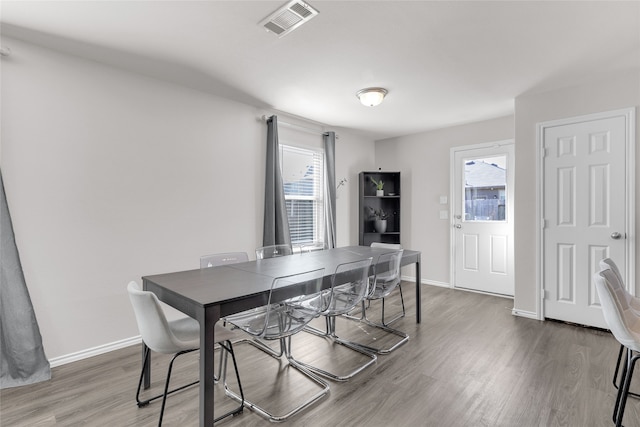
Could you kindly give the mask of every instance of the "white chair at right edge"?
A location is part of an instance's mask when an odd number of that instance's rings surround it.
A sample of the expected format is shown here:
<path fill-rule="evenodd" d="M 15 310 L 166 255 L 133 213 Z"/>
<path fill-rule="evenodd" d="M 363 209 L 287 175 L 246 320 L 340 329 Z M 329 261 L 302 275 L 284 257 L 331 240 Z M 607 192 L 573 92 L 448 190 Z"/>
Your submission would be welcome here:
<path fill-rule="evenodd" d="M 599 262 L 601 270 L 609 269 L 612 270 L 617 280 L 617 283 L 611 283 L 618 286 L 615 290 L 618 297 L 626 300 L 632 310 L 633 310 L 640 316 L 640 299 L 630 294 L 626 289 L 622 275 L 616 263 L 611 258 L 605 258 Z M 625 347 L 621 344 L 612 381 L 615 388 L 619 389 L 618 379 L 618 375 L 621 362 Z M 640 394 L 632 392 L 628 394 L 636 397 L 640 397 Z M 619 381 L 622 382 L 622 377 Z"/>
<path fill-rule="evenodd" d="M 622 426 L 622 422 L 631 381 L 636 363 L 640 356 L 637 352 L 640 351 L 640 316 L 630 307 L 625 298 L 621 298 L 617 290 L 619 283 L 615 273 L 609 268 L 596 273 L 593 277 L 601 304 L 603 314 L 607 325 L 618 342 L 628 350 L 626 360 L 623 366 L 622 375 L 622 386 L 619 387 L 613 413 L 613 420 L 617 427 Z"/>

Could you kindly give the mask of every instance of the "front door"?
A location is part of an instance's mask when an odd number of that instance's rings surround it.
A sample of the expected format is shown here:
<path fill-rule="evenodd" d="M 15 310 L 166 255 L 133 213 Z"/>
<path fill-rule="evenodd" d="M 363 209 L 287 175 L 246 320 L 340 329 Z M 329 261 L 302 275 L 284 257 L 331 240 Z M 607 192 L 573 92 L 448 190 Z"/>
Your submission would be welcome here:
<path fill-rule="evenodd" d="M 586 325 L 606 328 L 598 296 L 591 276 L 599 270 L 599 261 L 607 257 L 612 258 L 628 278 L 629 219 L 633 220 L 633 207 L 629 202 L 630 187 L 633 183 L 633 175 L 626 160 L 629 148 L 628 141 L 629 124 L 632 114 L 611 113 L 539 125 L 543 152 L 543 205 L 542 212 L 544 317 Z"/>
<path fill-rule="evenodd" d="M 490 144 L 452 148 L 452 168 L 453 172 L 452 189 L 453 226 L 452 231 L 452 282 L 454 287 L 510 296 L 514 295 L 513 228 L 513 141 L 505 141 Z"/>

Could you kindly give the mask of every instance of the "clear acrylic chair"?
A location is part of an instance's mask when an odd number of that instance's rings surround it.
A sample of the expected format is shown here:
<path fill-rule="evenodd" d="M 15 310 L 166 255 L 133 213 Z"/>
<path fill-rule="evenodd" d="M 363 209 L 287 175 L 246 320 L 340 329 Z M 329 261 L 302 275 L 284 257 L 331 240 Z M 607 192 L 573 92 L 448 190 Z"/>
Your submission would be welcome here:
<path fill-rule="evenodd" d="M 234 325 L 255 337 L 264 340 L 278 340 L 286 355 L 287 359 L 291 361 L 290 347 L 292 335 L 299 332 L 313 319 L 319 316 L 326 307 L 326 301 L 322 292 L 324 268 L 297 274 L 275 278 L 272 283 L 267 304 L 256 311 L 240 313 L 245 316 L 235 316 L 229 321 Z M 245 400 L 245 406 L 271 421 L 283 421 L 311 405 L 327 394 L 329 390 L 329 385 L 319 377 L 307 370 L 301 368 L 294 363 L 289 363 L 317 386 L 320 390 L 301 404 L 284 414 L 276 415 L 264 408 L 250 401 L 250 399 Z M 300 286 L 304 284 L 304 291 L 296 297 L 286 298 L 289 292 L 288 287 L 294 285 Z M 241 398 L 225 384 L 226 391 L 233 399 Z M 245 342 L 262 350 L 255 341 L 249 340 Z"/>
<path fill-rule="evenodd" d="M 293 248 L 291 244 L 280 244 L 276 245 L 270 245 L 259 247 L 255 249 L 256 259 L 258 260 L 291 255 L 293 254 Z M 258 347 L 275 358 L 280 358 L 284 353 L 284 347 L 280 345 L 278 352 L 258 338 L 254 339 L 254 340 Z"/>
<path fill-rule="evenodd" d="M 634 296 L 629 293 L 624 285 L 624 280 L 616 263 L 610 258 L 602 259 L 599 264 L 601 270 L 610 269 L 614 274 L 618 282 L 613 282 L 612 285 L 617 285 L 616 294 L 620 298 L 625 299 L 627 303 L 633 311 L 640 315 L 640 298 Z M 618 380 L 619 369 L 622 361 L 622 358 L 625 348 L 621 343 L 619 351 L 612 381 L 615 388 L 619 389 Z M 630 392 L 628 394 L 636 397 L 640 397 L 640 393 Z M 622 378 L 620 378 L 620 383 L 622 382 Z"/>
<path fill-rule="evenodd" d="M 385 297 L 382 298 L 382 306 L 381 323 L 386 326 L 390 325 L 401 318 L 405 317 L 406 313 L 401 283 L 398 283 L 397 288 L 399 291 L 402 309 L 401 313 L 397 315 L 390 320 L 385 322 Z M 380 248 L 392 250 L 402 250 L 402 246 L 399 244 L 395 244 L 376 242 L 372 242 L 370 246 L 373 248 Z"/>
<path fill-rule="evenodd" d="M 325 249 L 323 243 L 314 241 L 312 242 L 304 243 L 299 246 L 300 253 L 308 253 L 321 250 Z"/>
<path fill-rule="evenodd" d="M 618 342 L 628 350 L 626 360 L 623 366 L 622 375 L 623 380 L 622 385 L 618 390 L 612 418 L 617 426 L 621 426 L 624 414 L 626 403 L 629 393 L 629 388 L 634 371 L 636 362 L 640 359 L 640 317 L 630 306 L 624 294 L 620 292 L 621 284 L 612 269 L 608 268 L 596 273 L 593 277 L 605 320 L 611 332 Z"/>
<path fill-rule="evenodd" d="M 406 333 L 388 326 L 383 323 L 378 323 L 369 319 L 367 315 L 366 301 L 380 299 L 386 297 L 397 287 L 401 280 L 400 275 L 400 267 L 403 250 L 398 250 L 381 254 L 374 265 L 374 276 L 370 280 L 369 290 L 365 298 L 361 303 L 361 309 L 360 317 L 356 317 L 351 315 L 344 315 L 350 319 L 362 322 L 372 327 L 377 328 L 389 334 L 399 337 L 397 342 L 389 347 L 375 347 L 371 344 L 364 344 L 353 341 L 348 341 L 350 344 L 358 346 L 369 352 L 380 354 L 386 354 L 391 352 L 408 341 L 409 337 Z"/>
<path fill-rule="evenodd" d="M 200 268 L 205 268 L 219 266 L 228 264 L 232 264 L 250 261 L 246 252 L 229 252 L 227 253 L 221 253 L 206 255 L 200 257 Z"/>
<path fill-rule="evenodd" d="M 364 260 L 342 264 L 337 267 L 331 279 L 331 289 L 323 294 L 327 308 L 321 314 L 325 317 L 326 328 L 325 332 L 306 326 L 305 331 L 328 338 L 335 342 L 366 356 L 369 360 L 351 372 L 340 374 L 333 373 L 292 357 L 290 361 L 324 377 L 339 381 L 348 380 L 377 361 L 376 355 L 348 342 L 343 340 L 336 335 L 336 317 L 347 313 L 362 302 L 368 290 L 369 272 L 373 258 L 368 258 Z"/>
<path fill-rule="evenodd" d="M 258 259 L 265 259 L 282 256 L 291 255 L 293 254 L 293 249 L 291 244 L 280 244 L 276 245 L 271 245 L 260 247 L 255 250 L 257 260 Z"/>
<path fill-rule="evenodd" d="M 127 289 L 141 336 L 147 347 L 144 357 L 144 362 L 137 389 L 136 398 L 138 407 L 143 407 L 162 397 L 162 402 L 158 425 L 161 427 L 165 408 L 167 396 L 176 392 L 197 384 L 198 380 L 171 390 L 169 388 L 173 364 L 178 356 L 198 350 L 200 341 L 200 330 L 199 323 L 194 319 L 187 317 L 172 321 L 168 321 L 157 298 L 154 293 L 142 290 L 136 282 L 132 281 L 128 285 Z M 144 400 L 140 398 L 144 372 L 149 359 L 149 351 L 165 354 L 174 354 L 169 364 L 163 393 Z M 214 423 L 226 417 L 236 415 L 242 412 L 244 407 L 244 395 L 231 339 L 232 333 L 221 326 L 216 325 L 214 332 L 216 343 L 220 345 L 226 352 L 223 357 L 225 364 L 224 376 L 226 372 L 226 354 L 231 354 L 240 391 L 238 398 L 240 406 L 216 418 Z"/>

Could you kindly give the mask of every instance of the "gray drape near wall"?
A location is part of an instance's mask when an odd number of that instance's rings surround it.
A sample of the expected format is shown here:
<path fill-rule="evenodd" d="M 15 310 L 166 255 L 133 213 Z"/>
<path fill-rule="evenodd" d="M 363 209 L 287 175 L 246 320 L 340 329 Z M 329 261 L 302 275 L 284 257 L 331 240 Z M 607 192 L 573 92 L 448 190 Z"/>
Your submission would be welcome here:
<path fill-rule="evenodd" d="M 325 231 L 325 248 L 336 248 L 336 195 L 335 172 L 335 132 L 325 132 L 323 136 L 325 155 L 325 186 L 326 190 L 325 209 L 325 220 L 326 224 Z"/>
<path fill-rule="evenodd" d="M 283 183 L 281 170 L 279 162 L 279 144 L 278 137 L 277 116 L 273 115 L 267 121 L 267 142 L 266 165 L 265 190 L 264 225 L 263 234 L 263 246 L 281 244 L 291 244 L 291 240 L 285 200 Z"/>
<path fill-rule="evenodd" d="M 0 360 L 0 388 L 7 388 L 30 384 L 51 379 L 50 366 L 43 349 L 41 336 L 25 280 L 16 243 L 1 173 L 0 171 L 0 197 L 1 201 L 0 212 Z"/>

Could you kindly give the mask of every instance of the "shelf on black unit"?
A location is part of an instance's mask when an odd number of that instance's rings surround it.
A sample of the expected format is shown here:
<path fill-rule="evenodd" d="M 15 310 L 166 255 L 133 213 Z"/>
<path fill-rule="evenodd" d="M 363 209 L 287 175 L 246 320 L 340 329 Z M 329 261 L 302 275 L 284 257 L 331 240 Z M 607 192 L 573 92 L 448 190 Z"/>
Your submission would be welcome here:
<path fill-rule="evenodd" d="M 390 243 L 400 244 L 401 218 L 400 214 L 401 200 L 401 187 L 400 172 L 393 172 L 373 171 L 371 172 L 360 172 L 359 177 L 359 244 L 364 245 L 369 245 L 373 242 Z M 375 217 L 374 213 L 382 210 L 388 215 L 387 222 L 387 230 L 393 230 L 380 233 L 373 231 Z M 385 195 L 379 196 L 376 193 L 377 188 L 373 181 L 374 179 L 378 183 L 381 179 L 384 183 L 383 190 Z"/>

